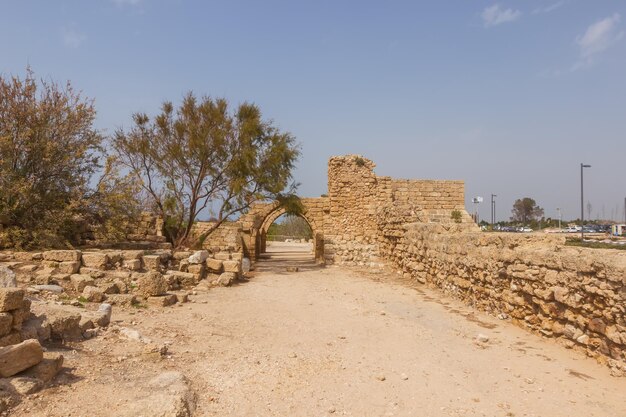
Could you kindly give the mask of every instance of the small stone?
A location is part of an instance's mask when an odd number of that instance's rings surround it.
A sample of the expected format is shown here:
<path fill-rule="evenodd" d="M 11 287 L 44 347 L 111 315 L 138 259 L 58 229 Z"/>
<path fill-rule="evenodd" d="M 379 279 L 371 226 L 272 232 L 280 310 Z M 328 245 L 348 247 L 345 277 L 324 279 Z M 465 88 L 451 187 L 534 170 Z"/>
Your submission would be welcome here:
<path fill-rule="evenodd" d="M 380 381 L 385 381 L 386 379 L 386 377 L 384 375 L 380 374 L 376 376 L 376 379 Z"/>
<path fill-rule="evenodd" d="M 475 339 L 476 341 L 482 343 L 486 343 L 489 341 L 489 337 L 488 336 L 481 333 L 477 335 Z"/>
<path fill-rule="evenodd" d="M 401 379 L 404 380 L 408 380 L 409 378 L 407 374 L 403 373 L 401 375 Z"/>

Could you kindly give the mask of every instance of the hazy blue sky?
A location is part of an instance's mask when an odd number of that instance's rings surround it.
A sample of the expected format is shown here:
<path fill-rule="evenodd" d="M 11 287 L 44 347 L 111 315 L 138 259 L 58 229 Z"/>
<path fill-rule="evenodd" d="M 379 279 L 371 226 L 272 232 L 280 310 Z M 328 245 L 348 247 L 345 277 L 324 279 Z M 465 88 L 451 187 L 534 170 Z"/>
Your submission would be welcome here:
<path fill-rule="evenodd" d="M 556 207 L 561 207 L 566 218 L 579 216 L 579 163 L 584 162 L 594 166 L 586 171 L 586 197 L 593 205 L 593 216 L 622 217 L 626 185 L 626 8 L 625 0 L 467 1 L 350 1 L 332 0 L 302 1 L 200 1 L 166 0 L 34 1 L 0 0 L 0 73 L 24 75 L 25 66 L 31 65 L 37 76 L 62 81 L 69 80 L 88 97 L 94 97 L 99 114 L 97 126 L 111 133 L 116 127 L 128 126 L 133 111 L 155 113 L 163 100 L 177 101 L 188 91 L 228 98 L 233 104 L 252 100 L 280 127 L 293 133 L 302 145 L 303 154 L 295 174 L 303 196 L 317 196 L 326 192 L 326 164 L 329 156 L 357 152 L 377 162 L 377 174 L 408 178 L 465 179 L 467 207 L 472 212 L 471 196 L 497 194 L 498 219 L 508 218 L 514 198 L 534 197 L 549 216 L 556 216 Z M 489 220 L 489 203 L 481 204 L 481 217 Z"/>

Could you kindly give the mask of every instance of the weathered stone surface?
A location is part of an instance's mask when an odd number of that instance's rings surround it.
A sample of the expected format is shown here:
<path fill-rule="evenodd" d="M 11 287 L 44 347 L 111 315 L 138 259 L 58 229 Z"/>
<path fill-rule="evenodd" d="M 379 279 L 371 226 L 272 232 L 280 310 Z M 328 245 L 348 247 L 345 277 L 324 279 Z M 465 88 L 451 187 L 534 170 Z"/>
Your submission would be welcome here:
<path fill-rule="evenodd" d="M 163 276 L 163 275 L 154 271 L 152 271 L 141 275 L 137 281 L 137 293 L 142 296 L 147 297 L 163 295 L 166 293 L 168 287 L 167 282 Z"/>
<path fill-rule="evenodd" d="M 148 382 L 145 386 L 153 392 L 151 395 L 138 397 L 135 401 L 130 402 L 127 406 L 118 416 L 121 417 L 134 417 L 138 416 L 153 417 L 191 417 L 195 409 L 195 397 L 192 391 L 189 389 L 187 380 L 180 372 L 170 371 L 159 375 Z"/>
<path fill-rule="evenodd" d="M 50 340 L 51 336 L 51 327 L 50 325 L 43 316 L 32 316 L 22 323 L 21 336 L 22 340 L 33 339 L 38 339 L 41 343 Z"/>
<path fill-rule="evenodd" d="M 114 305 L 122 306 L 127 307 L 131 306 L 137 303 L 137 299 L 135 295 L 131 294 L 112 294 L 107 296 L 107 303 Z"/>
<path fill-rule="evenodd" d="M 198 275 L 188 272 L 173 271 L 169 271 L 168 275 L 173 278 L 182 286 L 186 288 L 197 285 L 200 279 Z"/>
<path fill-rule="evenodd" d="M 230 272 L 237 273 L 237 274 L 241 273 L 241 262 L 239 261 L 224 261 L 223 264 L 225 273 L 226 272 Z"/>
<path fill-rule="evenodd" d="M 0 312 L 6 312 L 12 310 L 19 309 L 22 305 L 24 297 L 24 290 L 16 288 L 0 288 Z"/>
<path fill-rule="evenodd" d="M 231 285 L 238 280 L 238 274 L 233 272 L 225 272 L 221 274 L 217 280 L 217 284 L 221 286 L 229 286 Z"/>
<path fill-rule="evenodd" d="M 51 332 L 51 338 L 65 340 L 80 340 L 83 336 L 79 324 L 80 324 L 81 316 L 78 309 L 71 306 L 39 303 L 33 305 L 32 309 L 35 316 L 40 317 L 43 321 L 43 325 L 49 325 Z"/>
<path fill-rule="evenodd" d="M 29 395 L 37 392 L 41 390 L 43 386 L 43 381 L 37 378 L 17 376 L 12 378 L 11 378 L 4 381 L 10 386 L 13 391 L 19 395 Z"/>
<path fill-rule="evenodd" d="M 214 254 L 214 259 L 219 260 L 225 261 L 231 259 L 231 256 L 229 252 L 219 252 Z"/>
<path fill-rule="evenodd" d="M 80 269 L 80 265 L 81 267 L 80 261 L 68 261 L 64 262 L 60 262 L 56 268 L 58 273 L 65 274 L 77 274 Z"/>
<path fill-rule="evenodd" d="M 10 333 L 4 336 L 0 337 L 0 347 L 2 347 L 14 345 L 19 343 L 23 341 L 22 337 L 21 336 L 21 332 L 17 331 L 14 328 Z"/>
<path fill-rule="evenodd" d="M 82 252 L 82 263 L 85 267 L 98 269 L 105 270 L 110 261 L 109 254 L 102 252 Z"/>
<path fill-rule="evenodd" d="M 160 270 L 162 266 L 162 257 L 159 255 L 145 255 L 141 258 L 143 259 L 143 263 L 146 269 L 153 271 L 160 271 Z"/>
<path fill-rule="evenodd" d="M 47 251 L 43 253 L 43 259 L 47 261 L 63 262 L 70 261 L 68 262 L 75 261 L 80 261 L 81 257 L 81 252 L 77 250 L 50 250 L 52 251 Z"/>
<path fill-rule="evenodd" d="M 95 282 L 93 278 L 88 275 L 74 274 L 70 276 L 70 281 L 75 291 L 80 293 L 88 286 L 95 286 Z"/>
<path fill-rule="evenodd" d="M 0 265 L 0 288 L 15 287 L 17 286 L 16 276 L 14 272 L 6 266 Z"/>
<path fill-rule="evenodd" d="M 223 272 L 223 261 L 221 260 L 209 258 L 204 262 L 206 262 L 206 266 L 209 272 L 214 273 L 219 273 Z"/>
<path fill-rule="evenodd" d="M 12 314 L 5 312 L 1 313 L 0 314 L 0 337 L 4 336 L 10 333 L 12 329 L 13 318 Z"/>
<path fill-rule="evenodd" d="M 148 297 L 147 300 L 148 305 L 158 307 L 166 307 L 177 303 L 177 299 L 176 295 L 172 294 L 164 294 L 166 295 Z"/>
<path fill-rule="evenodd" d="M 205 250 L 201 250 L 194 253 L 193 255 L 189 256 L 188 260 L 189 264 L 200 264 L 204 262 L 205 260 L 209 258 L 209 252 Z"/>
<path fill-rule="evenodd" d="M 105 298 L 104 292 L 99 288 L 94 286 L 86 286 L 83 290 L 82 295 L 84 298 L 91 302 L 102 302 Z"/>
<path fill-rule="evenodd" d="M 137 271 L 141 270 L 143 266 L 142 261 L 141 259 L 127 259 L 129 260 L 125 260 L 123 264 L 124 268 L 128 269 L 132 271 Z"/>
<path fill-rule="evenodd" d="M 19 376 L 33 378 L 43 381 L 45 383 L 51 382 L 62 368 L 64 359 L 63 355 L 58 353 L 44 352 L 42 361 L 20 373 Z"/>
<path fill-rule="evenodd" d="M 57 285 L 35 285 L 31 287 L 37 291 L 44 292 L 48 292 L 60 294 L 65 291 L 64 290 L 62 286 Z"/>
<path fill-rule="evenodd" d="M 39 363 L 43 358 L 43 350 L 38 340 L 30 339 L 15 345 L 0 348 L 0 377 L 9 377 L 14 375 Z"/>

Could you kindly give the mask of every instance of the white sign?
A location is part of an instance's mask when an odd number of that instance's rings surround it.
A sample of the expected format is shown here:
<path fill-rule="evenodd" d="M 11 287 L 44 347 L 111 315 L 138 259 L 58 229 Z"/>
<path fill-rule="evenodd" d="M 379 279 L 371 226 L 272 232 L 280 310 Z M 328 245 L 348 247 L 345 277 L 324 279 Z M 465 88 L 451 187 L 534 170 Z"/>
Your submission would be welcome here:
<path fill-rule="evenodd" d="M 472 202 L 476 204 L 477 203 L 482 203 L 483 201 L 483 197 L 478 196 L 473 198 L 472 197 Z"/>

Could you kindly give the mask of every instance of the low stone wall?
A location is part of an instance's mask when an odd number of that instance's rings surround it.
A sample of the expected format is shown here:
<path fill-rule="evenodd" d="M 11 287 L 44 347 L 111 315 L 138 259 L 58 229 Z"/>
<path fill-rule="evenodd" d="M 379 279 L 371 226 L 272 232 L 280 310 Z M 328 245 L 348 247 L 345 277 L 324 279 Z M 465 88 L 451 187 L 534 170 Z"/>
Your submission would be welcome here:
<path fill-rule="evenodd" d="M 597 250 L 564 246 L 564 238 L 559 236 L 484 233 L 468 230 L 465 226 L 457 224 L 440 225 L 419 223 L 401 224 L 401 219 L 390 217 L 389 221 L 381 223 L 381 255 L 403 273 L 423 283 L 437 287 L 471 305 L 505 319 L 509 318 L 519 325 L 544 336 L 556 338 L 568 347 L 583 351 L 601 362 L 609 365 L 614 375 L 626 375 L 626 252 L 615 250 Z"/>
<path fill-rule="evenodd" d="M 203 248 L 215 253 L 220 252 L 243 253 L 242 233 L 243 227 L 240 222 L 224 222 L 205 239 L 202 245 Z M 203 221 L 199 221 L 194 224 L 191 233 L 193 240 L 214 226 L 216 222 Z"/>

